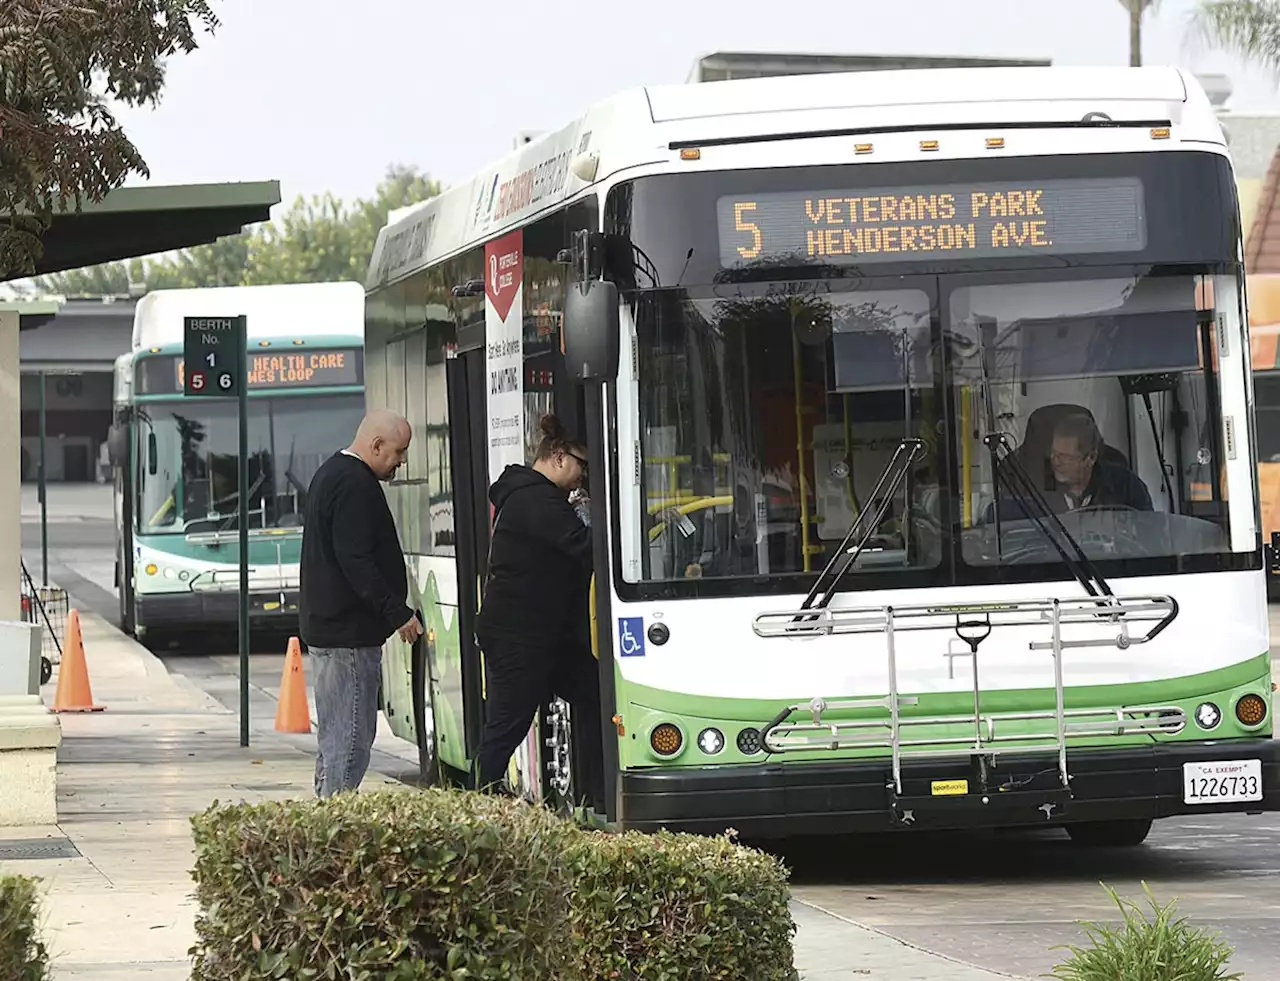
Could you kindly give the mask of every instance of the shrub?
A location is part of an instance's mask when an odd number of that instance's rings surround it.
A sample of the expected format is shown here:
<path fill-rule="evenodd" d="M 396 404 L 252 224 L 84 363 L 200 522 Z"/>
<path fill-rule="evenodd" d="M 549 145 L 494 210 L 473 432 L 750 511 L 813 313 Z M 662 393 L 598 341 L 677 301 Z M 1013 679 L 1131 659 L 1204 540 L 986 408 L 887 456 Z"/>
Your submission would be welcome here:
<path fill-rule="evenodd" d="M 1175 917 L 1176 899 L 1161 907 L 1144 881 L 1143 887 L 1155 916 L 1149 920 L 1133 902 L 1120 899 L 1114 890 L 1104 884 L 1103 888 L 1120 909 L 1124 924 L 1118 929 L 1105 925 L 1082 923 L 1092 944 L 1084 948 L 1068 945 L 1056 948 L 1070 950 L 1071 958 L 1056 967 L 1050 976 L 1063 981 L 1240 981 L 1241 973 L 1225 974 L 1232 948 L 1219 938 L 1188 924 L 1185 917 Z"/>
<path fill-rule="evenodd" d="M 8 981 L 45 981 L 49 973 L 47 950 L 37 934 L 36 919 L 39 906 L 36 880 L 26 877 L 0 876 L 0 977 Z"/>
<path fill-rule="evenodd" d="M 569 954 L 560 928 L 567 913 L 567 886 L 560 871 L 570 828 L 545 810 L 489 797 L 434 789 L 418 793 L 345 794 L 329 800 L 214 807 L 192 818 L 196 844 L 197 915 L 193 981 L 245 981 L 262 978 L 412 981 L 441 978 L 476 980 L 562 978 Z"/>
<path fill-rule="evenodd" d="M 583 832 L 570 857 L 575 882 L 571 903 L 571 931 L 582 981 L 613 978 L 622 981 L 789 981 L 795 977 L 791 939 L 795 929 L 788 906 L 789 892 L 786 867 L 770 856 L 717 839 L 661 832 L 655 835 Z"/>
<path fill-rule="evenodd" d="M 786 869 L 777 860 L 722 840 L 680 835 L 607 834 L 582 830 L 539 807 L 469 792 L 432 789 L 423 791 L 341 795 L 324 801 L 215 806 L 195 817 L 197 918 L 193 981 L 254 981 L 273 978 L 355 981 L 749 981 L 794 980 Z"/>

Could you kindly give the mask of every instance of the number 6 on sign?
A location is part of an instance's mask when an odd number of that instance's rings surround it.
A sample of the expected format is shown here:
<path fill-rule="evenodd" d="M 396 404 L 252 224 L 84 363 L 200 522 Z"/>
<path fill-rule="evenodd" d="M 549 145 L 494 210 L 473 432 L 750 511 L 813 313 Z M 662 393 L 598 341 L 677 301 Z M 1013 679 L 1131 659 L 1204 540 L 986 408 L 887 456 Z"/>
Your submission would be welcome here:
<path fill-rule="evenodd" d="M 233 386 L 234 382 L 231 374 L 227 372 L 219 373 L 218 380 L 219 389 L 225 390 L 230 390 Z"/>

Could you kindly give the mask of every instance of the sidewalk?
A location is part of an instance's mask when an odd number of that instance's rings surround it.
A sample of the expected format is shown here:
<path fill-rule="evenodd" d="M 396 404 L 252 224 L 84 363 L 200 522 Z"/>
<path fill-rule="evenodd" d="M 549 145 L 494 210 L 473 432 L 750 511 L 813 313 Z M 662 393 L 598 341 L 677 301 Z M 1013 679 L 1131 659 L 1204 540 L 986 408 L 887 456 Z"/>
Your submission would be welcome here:
<path fill-rule="evenodd" d="M 238 717 L 183 677 L 169 674 L 157 658 L 92 613 L 81 613 L 85 649 L 95 701 L 108 707 L 104 713 L 61 716 L 64 740 L 59 753 L 59 826 L 44 829 L 0 829 L 0 871 L 39 876 L 45 888 L 45 937 L 52 951 L 55 981 L 186 981 L 189 975 L 188 950 L 194 941 L 191 869 L 194 855 L 187 818 L 217 800 L 263 800 L 310 796 L 314 761 L 303 736 L 287 737 L 255 729 L 249 749 L 240 749 Z M 998 981 L 1001 977 L 917 949 L 809 905 L 796 902 L 796 965 L 805 981 Z M 371 770 L 363 789 L 405 787 Z M 51 703 L 57 675 L 43 693 Z"/>

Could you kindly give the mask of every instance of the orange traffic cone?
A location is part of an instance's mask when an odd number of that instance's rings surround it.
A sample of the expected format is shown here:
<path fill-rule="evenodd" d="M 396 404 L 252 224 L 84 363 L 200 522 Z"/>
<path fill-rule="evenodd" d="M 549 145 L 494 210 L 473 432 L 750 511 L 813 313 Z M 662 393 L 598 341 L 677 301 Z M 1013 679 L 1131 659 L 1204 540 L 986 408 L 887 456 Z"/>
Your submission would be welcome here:
<path fill-rule="evenodd" d="M 300 643 L 298 637 L 290 637 L 283 674 L 274 730 L 284 733 L 310 733 L 311 727 L 306 686 Z"/>
<path fill-rule="evenodd" d="M 77 609 L 71 609 L 68 615 L 65 644 L 52 712 L 92 712 L 103 711 L 106 707 L 94 704 L 86 663 L 79 616 Z"/>

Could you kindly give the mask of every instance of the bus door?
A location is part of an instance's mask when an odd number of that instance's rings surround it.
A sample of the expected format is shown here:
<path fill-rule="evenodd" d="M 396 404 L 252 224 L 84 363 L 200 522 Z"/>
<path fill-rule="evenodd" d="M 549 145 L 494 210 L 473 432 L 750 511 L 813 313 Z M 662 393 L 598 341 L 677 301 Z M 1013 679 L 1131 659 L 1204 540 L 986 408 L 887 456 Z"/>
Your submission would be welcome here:
<path fill-rule="evenodd" d="M 488 497 L 485 371 L 485 352 L 483 346 L 460 352 L 446 361 L 446 375 L 451 436 L 450 451 L 454 494 L 459 630 L 462 674 L 461 705 L 452 706 L 464 719 L 465 756 L 468 761 L 476 760 L 484 724 L 483 681 L 481 655 L 474 635 L 483 579 L 486 573 L 490 526 Z"/>

